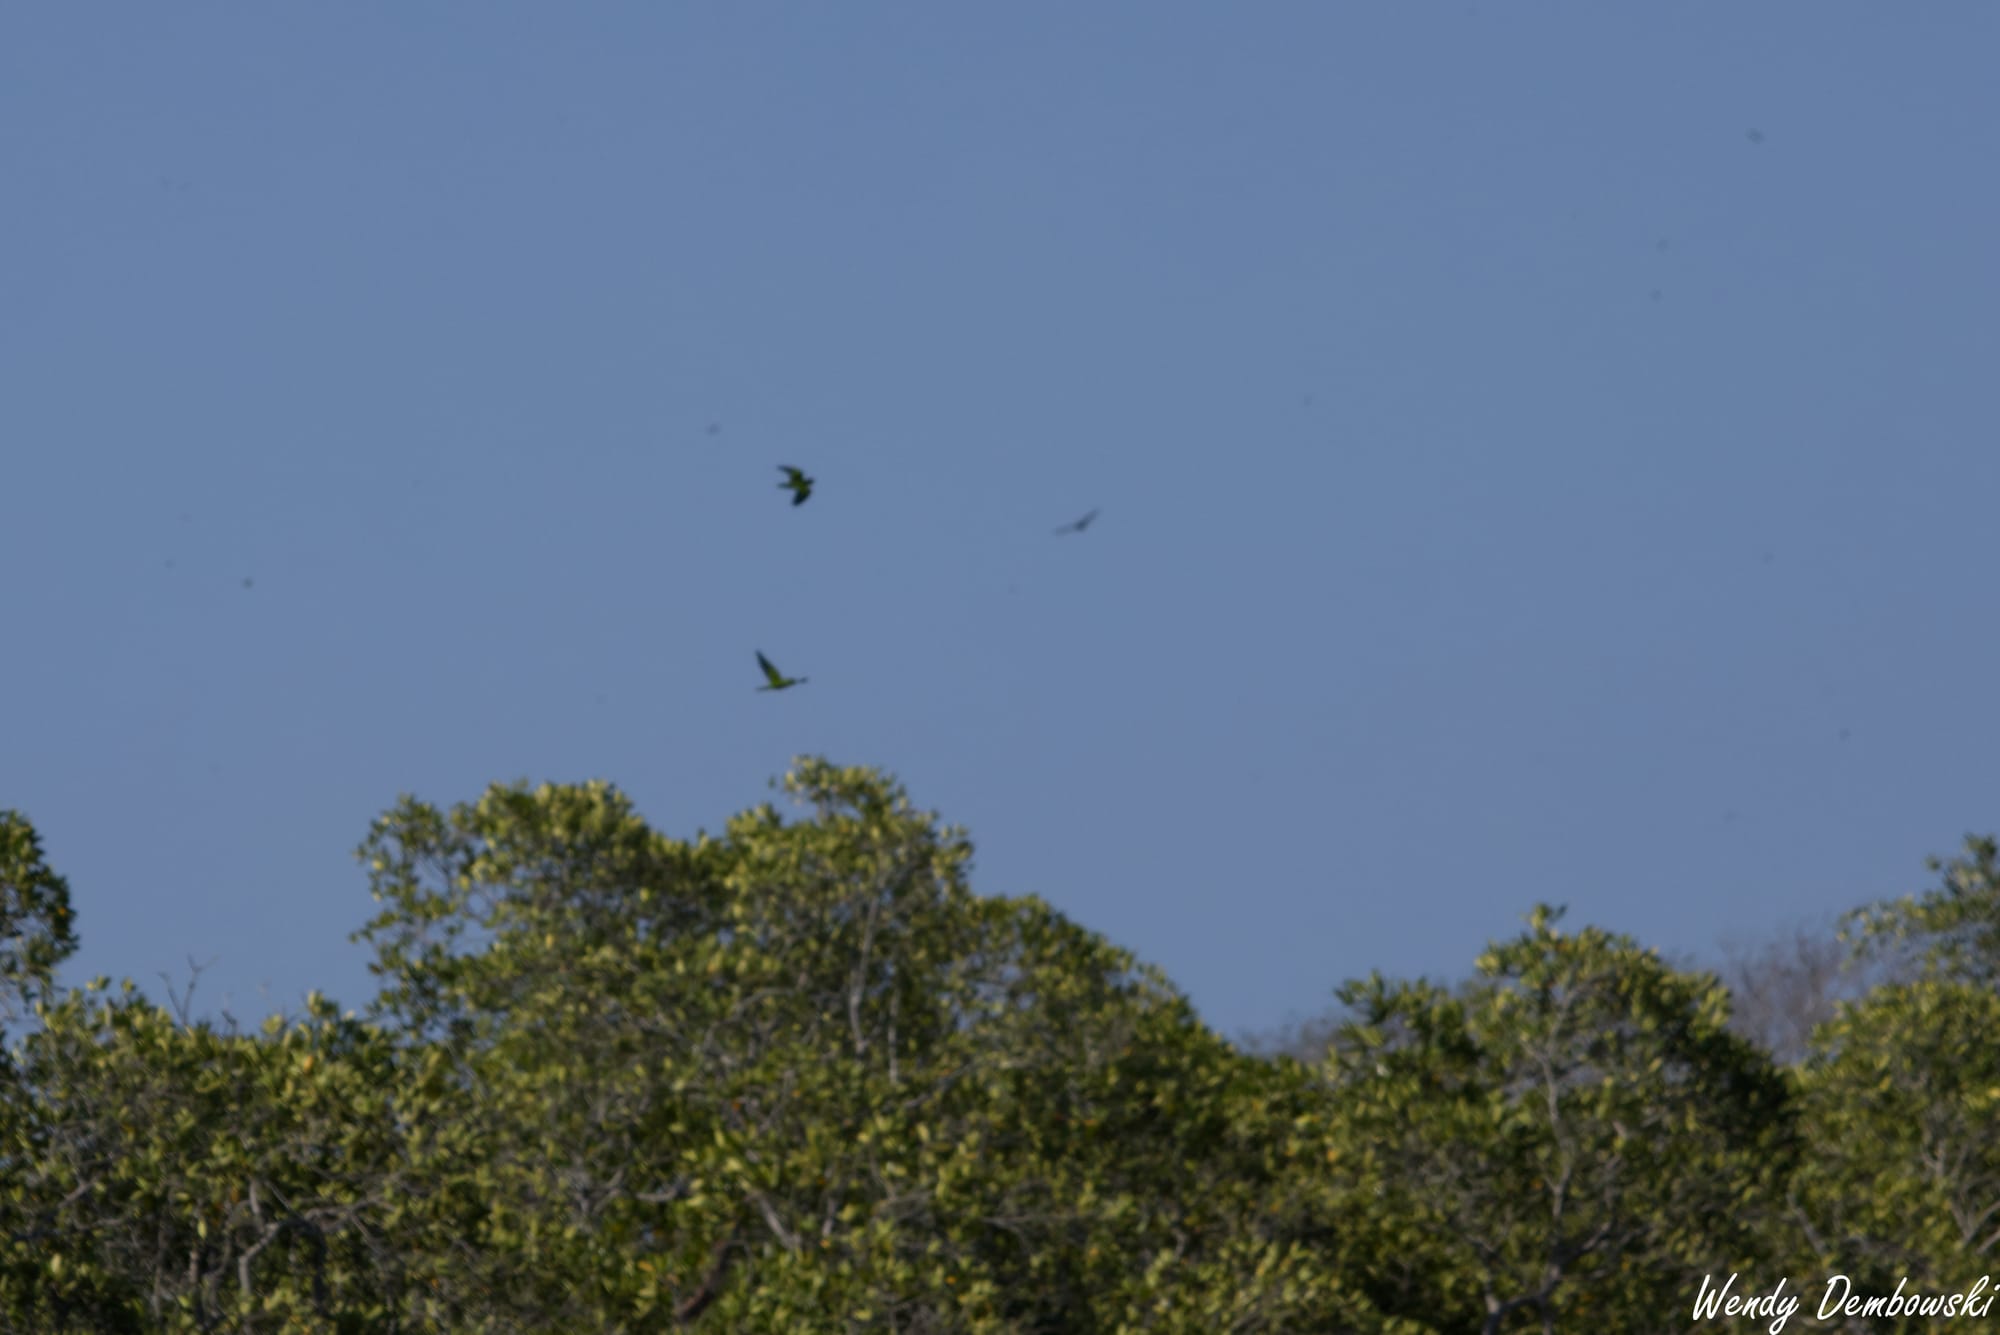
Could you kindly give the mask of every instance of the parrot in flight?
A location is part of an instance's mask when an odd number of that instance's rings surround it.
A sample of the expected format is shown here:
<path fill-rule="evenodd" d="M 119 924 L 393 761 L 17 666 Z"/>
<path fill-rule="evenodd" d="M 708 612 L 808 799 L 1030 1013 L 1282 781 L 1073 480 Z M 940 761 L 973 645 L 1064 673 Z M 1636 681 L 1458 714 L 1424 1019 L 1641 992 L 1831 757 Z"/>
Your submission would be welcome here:
<path fill-rule="evenodd" d="M 805 503 L 811 495 L 815 480 L 796 467 L 780 465 L 779 470 L 787 475 L 787 480 L 778 484 L 779 488 L 789 490 L 793 493 L 792 505 L 796 507 Z"/>
<path fill-rule="evenodd" d="M 780 691 L 806 683 L 807 678 L 793 678 L 783 675 L 759 650 L 756 655 L 758 663 L 769 684 L 756 688 L 760 691 Z"/>
<path fill-rule="evenodd" d="M 1075 533 L 1079 534 L 1086 530 L 1101 512 L 1094 508 L 1079 519 L 1056 529 L 1055 533 L 1059 536 Z"/>

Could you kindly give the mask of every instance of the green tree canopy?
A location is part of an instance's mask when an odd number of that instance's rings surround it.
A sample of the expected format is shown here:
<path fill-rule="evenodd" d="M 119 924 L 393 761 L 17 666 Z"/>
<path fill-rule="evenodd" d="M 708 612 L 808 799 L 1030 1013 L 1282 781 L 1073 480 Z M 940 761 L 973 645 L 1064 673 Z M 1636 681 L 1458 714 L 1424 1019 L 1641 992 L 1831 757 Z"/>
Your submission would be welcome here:
<path fill-rule="evenodd" d="M 1915 964 L 1936 974 L 1991 988 L 2000 987 L 2000 841 L 1991 836 L 1968 836 L 1962 857 L 1950 860 L 1931 858 L 1926 865 L 1940 877 L 1940 884 L 1928 892 L 1866 907 L 1848 916 L 1847 934 L 1862 952 L 1913 953 Z"/>
<path fill-rule="evenodd" d="M 1558 910 L 1537 908 L 1526 933 L 1483 954 L 1476 981 L 1457 991 L 1374 978 L 1343 990 L 1355 1017 L 1337 1033 L 1330 1062 L 1340 1139 L 1338 1181 L 1350 1216 L 1366 1222 L 1340 1257 L 1381 1309 L 1451 1330 L 1650 1328 L 1692 1293 L 1700 1274 L 1741 1266 L 1759 1250 L 1754 1224 L 1782 1182 L 1792 1143 L 1784 1083 L 1765 1057 L 1727 1029 L 1727 995 L 1711 976 L 1676 973 L 1628 939 L 1591 928 L 1572 935 L 1557 930 Z"/>
<path fill-rule="evenodd" d="M 39 834 L 20 812 L 0 809 L 0 1026 L 11 1024 L 32 1013 L 36 1003 L 51 993 L 55 969 L 76 950 L 78 943 L 67 881 L 47 868 Z"/>
<path fill-rule="evenodd" d="M 1962 981 L 1927 978 L 1880 987 L 1821 1027 L 1800 1074 L 1802 1124 L 1811 1149 L 1793 1182 L 1794 1220 L 1810 1254 L 1825 1272 L 1849 1274 L 1861 1292 L 1889 1292 L 1905 1276 L 1913 1289 L 1947 1292 L 1993 1270 L 2000 1253 L 2000 993 Z"/>
<path fill-rule="evenodd" d="M 319 996 L 253 1034 L 190 1019 L 102 981 L 61 992 L 52 970 L 75 943 L 67 891 L 24 818 L 0 817 L 0 975 L 38 1023 L 11 1041 L 0 1080 L 0 1328 L 42 1331 L 440 1331 L 1363 1332 L 1367 1335 L 1656 1328 L 1688 1311 L 1704 1276 L 1845 1274 L 1887 1293 L 1897 1278 L 1943 1290 L 1989 1268 L 2000 1242 L 2000 994 L 1983 968 L 1991 846 L 1977 844 L 1932 898 L 1884 907 L 1861 920 L 1923 946 L 1931 971 L 1845 1003 L 1787 1070 L 1731 1030 L 1727 990 L 1602 929 L 1565 932 L 1546 906 L 1457 988 L 1372 978 L 1349 985 L 1323 1061 L 1252 1057 L 1215 1037 L 1165 978 L 1035 899 L 975 895 L 969 843 L 880 773 L 807 759 L 783 780 L 799 815 L 761 805 L 688 840 L 655 831 L 611 785 L 502 785 L 449 810 L 406 797 L 375 822 L 360 852 L 379 910 L 358 935 L 372 946 L 380 993 L 360 1017 Z"/>

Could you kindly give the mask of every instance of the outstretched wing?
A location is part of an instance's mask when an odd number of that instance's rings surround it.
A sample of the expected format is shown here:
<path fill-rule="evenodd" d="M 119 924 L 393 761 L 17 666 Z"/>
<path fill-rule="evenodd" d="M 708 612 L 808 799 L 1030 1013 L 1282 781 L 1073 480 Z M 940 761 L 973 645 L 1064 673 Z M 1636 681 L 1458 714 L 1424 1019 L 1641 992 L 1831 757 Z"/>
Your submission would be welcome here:
<path fill-rule="evenodd" d="M 756 654 L 758 664 L 773 688 L 778 688 L 785 684 L 783 676 L 775 667 L 759 650 Z"/>

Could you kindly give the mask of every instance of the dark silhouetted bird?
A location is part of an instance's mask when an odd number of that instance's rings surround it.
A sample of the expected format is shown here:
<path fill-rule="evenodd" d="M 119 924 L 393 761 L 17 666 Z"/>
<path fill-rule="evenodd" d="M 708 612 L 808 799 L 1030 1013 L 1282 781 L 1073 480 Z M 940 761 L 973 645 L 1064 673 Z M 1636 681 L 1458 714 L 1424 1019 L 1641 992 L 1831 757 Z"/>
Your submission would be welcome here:
<path fill-rule="evenodd" d="M 803 505 L 811 495 L 815 480 L 807 475 L 799 468 L 780 465 L 779 469 L 787 475 L 787 480 L 779 484 L 780 489 L 790 490 L 793 494 L 792 506 Z"/>
<path fill-rule="evenodd" d="M 1100 512 L 1098 509 L 1093 509 L 1079 519 L 1054 530 L 1058 536 L 1076 533 L 1082 533 L 1092 524 Z"/>
<path fill-rule="evenodd" d="M 759 651 L 756 655 L 759 666 L 767 678 L 768 684 L 757 689 L 761 691 L 780 691 L 806 683 L 808 679 L 786 677 Z"/>

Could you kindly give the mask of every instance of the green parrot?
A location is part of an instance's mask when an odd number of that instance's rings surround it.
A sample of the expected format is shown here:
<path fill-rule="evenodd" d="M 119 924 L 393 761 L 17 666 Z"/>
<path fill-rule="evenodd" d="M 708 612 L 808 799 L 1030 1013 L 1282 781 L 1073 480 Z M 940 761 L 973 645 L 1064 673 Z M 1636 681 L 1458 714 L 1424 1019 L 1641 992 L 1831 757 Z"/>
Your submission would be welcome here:
<path fill-rule="evenodd" d="M 808 679 L 786 677 L 759 651 L 756 655 L 758 663 L 769 684 L 756 688 L 760 691 L 780 691 L 806 683 Z"/>
<path fill-rule="evenodd" d="M 807 475 L 799 468 L 780 465 L 779 470 L 787 475 L 787 480 L 778 484 L 780 488 L 793 491 L 792 505 L 795 507 L 804 504 L 811 494 L 815 480 Z"/>

